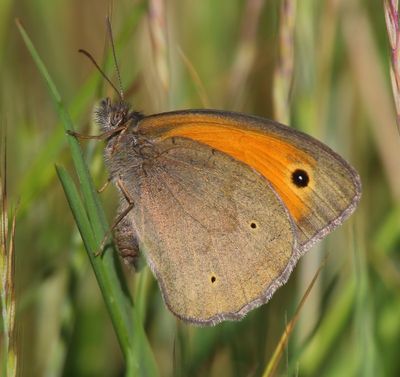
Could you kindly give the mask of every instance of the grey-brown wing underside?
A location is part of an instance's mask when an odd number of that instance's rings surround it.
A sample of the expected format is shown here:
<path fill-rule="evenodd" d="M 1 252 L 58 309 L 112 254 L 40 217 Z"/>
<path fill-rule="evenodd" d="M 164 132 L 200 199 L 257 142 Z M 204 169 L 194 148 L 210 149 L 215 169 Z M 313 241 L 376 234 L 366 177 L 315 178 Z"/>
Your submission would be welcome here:
<path fill-rule="evenodd" d="M 165 302 L 172 312 L 181 318 L 195 323 L 214 324 L 226 319 L 239 319 L 253 308 L 267 301 L 276 289 L 286 281 L 299 256 L 297 252 L 295 227 L 285 207 L 265 178 L 243 164 L 207 146 L 185 139 L 176 138 L 161 142 L 159 155 L 131 174 L 129 179 L 123 179 L 125 185 L 134 199 L 135 207 L 128 216 L 136 231 L 140 247 L 160 284 Z"/>

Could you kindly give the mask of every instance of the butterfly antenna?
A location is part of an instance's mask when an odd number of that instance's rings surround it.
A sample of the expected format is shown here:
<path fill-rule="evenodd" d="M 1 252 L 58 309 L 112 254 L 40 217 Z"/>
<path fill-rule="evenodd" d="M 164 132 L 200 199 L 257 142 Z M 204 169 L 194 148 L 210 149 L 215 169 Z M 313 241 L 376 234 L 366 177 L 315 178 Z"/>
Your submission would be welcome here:
<path fill-rule="evenodd" d="M 106 19 L 108 32 L 111 44 L 114 62 L 118 80 L 119 86 L 120 88 L 119 93 L 120 99 L 123 100 L 124 98 L 124 94 L 122 88 L 122 82 L 119 68 L 115 50 L 114 40 L 112 32 L 112 28 L 109 16 L 108 15 Z"/>
<path fill-rule="evenodd" d="M 114 89 L 121 99 L 123 99 L 123 97 L 121 97 L 121 93 L 117 88 L 107 76 L 105 73 L 97 63 L 93 57 L 90 53 L 83 49 L 79 49 L 78 52 L 84 54 L 93 64 L 101 74 L 106 81 L 110 84 L 113 89 Z"/>

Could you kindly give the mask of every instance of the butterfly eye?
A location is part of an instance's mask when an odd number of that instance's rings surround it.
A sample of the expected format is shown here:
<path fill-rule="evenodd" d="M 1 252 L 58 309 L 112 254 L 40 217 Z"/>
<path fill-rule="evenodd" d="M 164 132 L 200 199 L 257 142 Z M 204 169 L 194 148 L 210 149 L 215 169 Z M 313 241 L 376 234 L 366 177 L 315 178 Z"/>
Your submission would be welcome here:
<path fill-rule="evenodd" d="M 120 112 L 115 112 L 113 116 L 112 123 L 115 126 L 119 125 L 124 117 L 124 113 Z"/>

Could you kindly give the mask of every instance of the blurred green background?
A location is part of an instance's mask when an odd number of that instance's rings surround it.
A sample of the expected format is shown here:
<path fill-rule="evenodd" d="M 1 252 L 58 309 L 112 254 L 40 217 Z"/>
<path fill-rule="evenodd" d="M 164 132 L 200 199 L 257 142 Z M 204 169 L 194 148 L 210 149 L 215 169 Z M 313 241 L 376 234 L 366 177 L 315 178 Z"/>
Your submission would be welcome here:
<path fill-rule="evenodd" d="M 277 375 L 320 376 L 400 376 L 400 266 L 399 251 L 400 147 L 389 74 L 389 50 L 382 2 L 373 0 L 311 0 L 293 1 L 255 0 L 149 1 L 120 0 L 113 3 L 111 15 L 123 85 L 129 100 L 135 108 L 148 114 L 167 110 L 205 107 L 243 111 L 285 122 L 320 139 L 345 157 L 360 173 L 363 184 L 363 196 L 358 210 L 348 221 L 302 259 L 287 284 L 276 292 L 269 304 L 253 311 L 242 322 L 224 323 L 212 328 L 200 328 L 186 325 L 173 317 L 164 306 L 158 286 L 146 267 L 136 276 L 131 270 L 124 271 L 135 298 L 145 301 L 144 326 L 161 376 L 262 376 L 280 338 L 325 255 L 329 252 L 329 258 L 302 310 L 300 319 L 283 353 Z M 89 50 L 115 82 L 116 78 L 112 62 L 104 58 L 109 49 L 104 22 L 111 6 L 108 1 L 79 0 L 0 0 L 0 107 L 1 127 L 7 129 L 8 194 L 11 207 L 19 201 L 16 236 L 16 270 L 18 366 L 20 376 L 123 376 L 125 368 L 122 354 L 104 303 L 54 167 L 56 163 L 71 168 L 71 160 L 64 132 L 45 84 L 23 42 L 14 21 L 18 17 L 36 46 L 73 118 L 76 129 L 84 133 L 97 133 L 92 121 L 93 106 L 105 95 L 115 95 L 90 62 L 77 52 L 80 47 Z M 101 186 L 107 177 L 102 161 L 101 143 L 82 143 L 97 186 Z M 100 195 L 111 223 L 118 200 L 112 187 Z M 135 283 L 141 275 L 145 284 L 139 292 Z"/>

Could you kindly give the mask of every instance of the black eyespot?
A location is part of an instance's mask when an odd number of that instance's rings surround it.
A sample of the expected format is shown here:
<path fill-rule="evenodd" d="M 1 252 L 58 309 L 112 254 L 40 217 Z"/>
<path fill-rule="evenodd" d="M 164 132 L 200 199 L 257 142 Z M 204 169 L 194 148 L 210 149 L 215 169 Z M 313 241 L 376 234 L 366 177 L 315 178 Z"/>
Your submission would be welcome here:
<path fill-rule="evenodd" d="M 254 221 L 250 223 L 250 226 L 252 229 L 256 229 L 257 227 L 257 225 Z"/>
<path fill-rule="evenodd" d="M 292 174 L 292 181 L 297 187 L 302 188 L 307 187 L 310 179 L 308 173 L 304 170 L 300 169 L 296 169 Z"/>
<path fill-rule="evenodd" d="M 214 283 L 216 281 L 216 277 L 214 276 L 211 277 L 211 282 Z"/>

